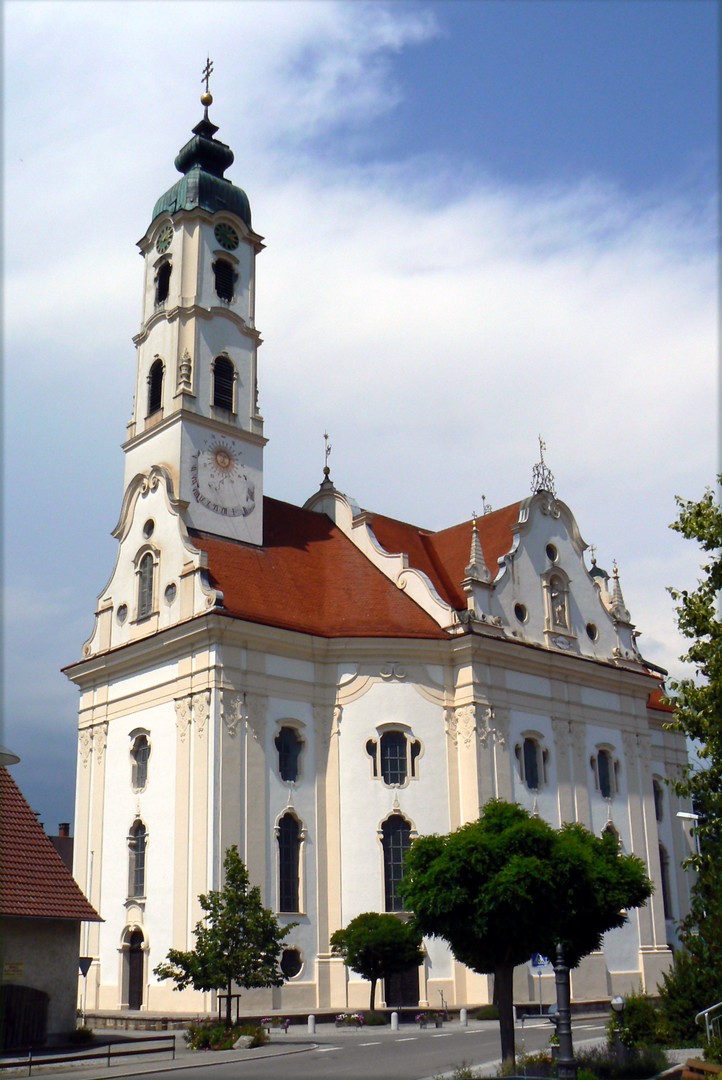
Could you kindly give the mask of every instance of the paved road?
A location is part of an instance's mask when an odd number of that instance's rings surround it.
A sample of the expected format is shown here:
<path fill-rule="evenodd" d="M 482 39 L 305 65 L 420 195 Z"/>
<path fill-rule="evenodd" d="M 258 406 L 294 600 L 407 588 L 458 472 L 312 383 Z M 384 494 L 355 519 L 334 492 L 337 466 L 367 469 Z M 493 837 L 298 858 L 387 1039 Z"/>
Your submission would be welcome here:
<path fill-rule="evenodd" d="M 440 1029 L 419 1029 L 410 1025 L 392 1033 L 389 1028 L 370 1028 L 363 1031 L 337 1030 L 330 1025 L 319 1025 L 315 1037 L 308 1036 L 303 1030 L 274 1035 L 269 1046 L 255 1051 L 189 1052 L 178 1037 L 179 1051 L 176 1061 L 160 1058 L 138 1058 L 110 1068 L 90 1064 L 82 1069 L 53 1068 L 51 1073 L 65 1080 L 112 1080 L 116 1077 L 137 1078 L 158 1074 L 165 1080 L 195 1080 L 208 1076 L 215 1080 L 368 1080 L 425 1080 L 451 1072 L 460 1065 L 487 1066 L 492 1076 L 500 1055 L 498 1023 L 472 1021 L 465 1030 L 456 1021 Z M 531 1021 L 516 1027 L 517 1052 L 538 1050 L 547 1045 L 551 1029 L 548 1022 Z M 575 1043 L 600 1039 L 604 1033 L 604 1019 L 580 1019 L 574 1023 Z"/>

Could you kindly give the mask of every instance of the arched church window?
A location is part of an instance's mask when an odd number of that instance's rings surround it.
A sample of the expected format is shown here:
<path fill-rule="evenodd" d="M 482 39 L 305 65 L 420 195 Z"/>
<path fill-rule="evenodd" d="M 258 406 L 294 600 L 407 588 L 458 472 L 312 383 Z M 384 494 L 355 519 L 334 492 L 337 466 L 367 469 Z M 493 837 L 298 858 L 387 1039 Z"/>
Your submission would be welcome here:
<path fill-rule="evenodd" d="M 214 261 L 213 266 L 213 270 L 215 281 L 215 290 L 218 297 L 223 300 L 231 302 L 233 298 L 236 275 L 232 263 L 226 259 L 219 258 Z"/>
<path fill-rule="evenodd" d="M 398 731 L 387 731 L 381 736 L 380 745 L 380 762 L 381 774 L 385 783 L 389 785 L 400 785 L 406 781 L 407 773 L 407 758 L 406 737 L 405 733 Z"/>
<path fill-rule="evenodd" d="M 167 300 L 169 293 L 169 286 L 172 269 L 172 265 L 170 261 L 166 259 L 158 268 L 155 278 L 155 305 L 158 306 Z"/>
<path fill-rule="evenodd" d="M 299 822 L 294 815 L 288 812 L 280 820 L 278 826 L 279 886 L 279 911 L 286 912 L 300 912 L 299 894 L 300 890 L 300 859 L 301 827 Z"/>
<path fill-rule="evenodd" d="M 411 825 L 401 814 L 394 814 L 383 823 L 381 828 L 382 839 L 384 874 L 385 908 L 387 912 L 404 911 L 403 902 L 398 892 L 398 887 L 403 876 L 404 868 L 404 860 L 411 843 Z"/>
<path fill-rule="evenodd" d="M 611 750 L 604 747 L 598 747 L 596 754 L 592 756 L 590 762 L 594 775 L 596 787 L 604 799 L 611 799 L 617 792 L 619 785 L 619 763 L 614 758 Z"/>
<path fill-rule="evenodd" d="M 153 595 L 154 561 L 153 556 L 149 551 L 141 558 L 138 570 L 138 602 L 137 619 L 141 620 L 151 615 L 153 610 Z"/>
<path fill-rule="evenodd" d="M 274 740 L 278 755 L 278 766 L 281 779 L 287 782 L 297 781 L 299 768 L 299 759 L 303 742 L 294 728 L 289 726 L 283 726 Z"/>
<path fill-rule="evenodd" d="M 146 735 L 142 734 L 136 737 L 133 743 L 131 751 L 132 767 L 132 786 L 135 791 L 143 791 L 147 785 L 148 763 L 150 752 L 150 745 Z"/>
<path fill-rule="evenodd" d="M 534 735 L 525 735 L 522 742 L 515 747 L 515 753 L 518 764 L 520 778 L 529 791 L 539 791 L 543 787 L 547 780 L 548 750 L 544 748 L 540 739 Z"/>
<path fill-rule="evenodd" d="M 163 362 L 160 358 L 156 358 L 151 366 L 148 377 L 148 414 L 149 416 L 160 410 L 162 406 L 162 392 L 163 386 L 164 366 Z"/>
<path fill-rule="evenodd" d="M 147 833 L 145 826 L 139 818 L 132 825 L 128 838 L 129 858 L 129 872 L 128 897 L 138 897 L 145 896 L 146 874 L 146 855 Z"/>
<path fill-rule="evenodd" d="M 672 919 L 674 916 L 671 901 L 671 895 L 669 871 L 669 857 L 665 848 L 661 844 L 659 847 L 660 869 L 663 908 L 665 919 Z"/>
<path fill-rule="evenodd" d="M 235 369 L 231 360 L 224 356 L 220 356 L 215 359 L 213 366 L 213 390 L 212 403 L 214 407 L 222 408 L 230 412 L 234 412 L 234 397 Z"/>
<path fill-rule="evenodd" d="M 664 795 L 661 781 L 655 777 L 653 780 L 653 788 L 655 811 L 655 815 L 657 822 L 662 822 L 664 814 Z"/>

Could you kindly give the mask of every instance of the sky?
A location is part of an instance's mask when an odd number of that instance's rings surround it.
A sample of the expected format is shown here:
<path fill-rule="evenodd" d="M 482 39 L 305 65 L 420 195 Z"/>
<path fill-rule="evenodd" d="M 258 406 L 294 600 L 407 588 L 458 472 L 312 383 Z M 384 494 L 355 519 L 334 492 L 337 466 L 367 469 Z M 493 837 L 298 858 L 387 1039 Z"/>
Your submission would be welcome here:
<path fill-rule="evenodd" d="M 265 418 L 265 492 L 302 505 L 322 480 L 325 429 L 330 434 L 333 482 L 365 508 L 436 530 L 466 519 L 485 502 L 496 509 L 527 496 L 542 434 L 559 497 L 570 506 L 601 567 L 617 566 L 644 657 L 679 676 L 682 651 L 667 586 L 694 586 L 700 554 L 669 529 L 677 496 L 698 499 L 717 471 L 717 5 L 711 0 L 472 0 L 371 2 L 327 0 L 221 3 L 4 0 L 4 148 L 3 638 L 5 743 L 22 757 L 13 774 L 49 832 L 73 818 L 78 693 L 59 670 L 79 658 L 116 553 L 112 535 L 122 503 L 122 444 L 131 409 L 142 278 L 136 242 L 146 232 L 155 200 L 176 180 L 173 159 L 200 118 L 201 73 L 208 54 L 214 60 L 211 117 L 236 156 L 228 175 L 250 197 L 254 227 L 268 245 L 256 263 L 260 406 Z"/>

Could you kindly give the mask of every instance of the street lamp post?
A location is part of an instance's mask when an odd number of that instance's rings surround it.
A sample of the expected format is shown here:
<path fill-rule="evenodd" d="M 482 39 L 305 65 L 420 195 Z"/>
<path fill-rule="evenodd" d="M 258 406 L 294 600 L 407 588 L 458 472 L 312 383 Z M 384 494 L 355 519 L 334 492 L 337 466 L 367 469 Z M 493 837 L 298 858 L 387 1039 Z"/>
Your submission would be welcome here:
<path fill-rule="evenodd" d="M 559 1039 L 558 1080 L 577 1080 L 577 1065 L 574 1058 L 571 1025 L 570 992 L 570 968 L 565 962 L 563 946 L 559 944 L 556 950 L 556 960 L 554 965 L 558 1015 L 556 1031 Z"/>

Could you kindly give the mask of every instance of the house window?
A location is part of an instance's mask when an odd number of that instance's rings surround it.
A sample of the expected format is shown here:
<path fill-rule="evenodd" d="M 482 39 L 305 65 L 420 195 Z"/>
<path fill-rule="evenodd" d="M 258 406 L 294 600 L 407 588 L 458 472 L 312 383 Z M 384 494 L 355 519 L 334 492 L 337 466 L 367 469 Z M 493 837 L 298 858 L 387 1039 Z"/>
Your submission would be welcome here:
<path fill-rule="evenodd" d="M 539 791 L 547 781 L 548 750 L 543 747 L 540 740 L 536 736 L 525 735 L 522 743 L 516 745 L 515 750 L 521 780 L 530 791 Z"/>
<path fill-rule="evenodd" d="M 137 619 L 141 620 L 150 616 L 153 610 L 153 595 L 154 561 L 153 556 L 149 551 L 141 558 L 138 570 L 138 604 Z"/>
<path fill-rule="evenodd" d="M 590 760 L 595 779 L 595 786 L 604 799 L 611 799 L 619 789 L 619 762 L 613 758 L 612 752 L 609 748 L 600 747 Z"/>
<path fill-rule="evenodd" d="M 164 369 L 163 361 L 159 358 L 156 358 L 151 366 L 148 377 L 148 416 L 152 415 L 160 410 L 162 406 L 162 396 Z"/>
<path fill-rule="evenodd" d="M 404 911 L 404 905 L 398 893 L 398 887 L 403 876 L 404 868 L 404 859 L 410 847 L 411 825 L 399 814 L 394 814 L 384 822 L 381 829 L 383 854 L 385 901 L 385 910 L 389 912 Z"/>
<path fill-rule="evenodd" d="M 287 726 L 283 726 L 274 741 L 278 754 L 278 767 L 281 779 L 287 782 L 295 782 L 298 777 L 298 764 L 303 742 L 294 728 Z"/>
<path fill-rule="evenodd" d="M 390 730 L 382 733 L 379 740 L 372 739 L 367 741 L 366 750 L 372 760 L 373 777 L 381 776 L 385 784 L 392 786 L 402 786 L 409 777 L 415 778 L 417 774 L 417 760 L 421 751 L 420 741 L 411 738 L 405 731 Z"/>
<path fill-rule="evenodd" d="M 220 356 L 215 359 L 213 366 L 213 398 L 212 403 L 214 407 L 222 408 L 230 412 L 234 412 L 234 395 L 235 369 L 233 363 L 226 357 Z"/>
<path fill-rule="evenodd" d="M 659 848 L 660 868 L 663 908 L 665 919 L 671 919 L 674 917 L 672 908 L 671 897 L 669 871 L 669 857 L 665 848 L 661 844 Z"/>
<path fill-rule="evenodd" d="M 146 735 L 142 734 L 136 737 L 131 750 L 132 766 L 132 786 L 135 791 L 143 791 L 147 783 L 148 762 L 150 753 L 150 746 Z"/>
<path fill-rule="evenodd" d="M 226 259 L 218 258 L 213 264 L 213 271 L 215 279 L 215 290 L 218 297 L 230 303 L 233 299 L 234 289 L 236 275 L 232 263 Z"/>
<path fill-rule="evenodd" d="M 172 269 L 171 261 L 164 261 L 158 268 L 155 279 L 155 305 L 158 306 L 167 300 L 169 293 L 169 286 Z"/>
<path fill-rule="evenodd" d="M 657 822 L 662 822 L 664 814 L 664 796 L 661 781 L 654 777 L 653 782 L 653 789 L 655 810 L 655 814 Z"/>
<path fill-rule="evenodd" d="M 300 824 L 294 815 L 287 812 L 281 819 L 278 825 L 279 873 L 279 911 L 286 912 L 300 912 L 299 895 L 299 883 L 301 828 Z"/>
<path fill-rule="evenodd" d="M 137 819 L 132 826 L 128 837 L 129 859 L 129 870 L 128 897 L 141 897 L 145 895 L 146 855 L 147 831 L 141 820 Z"/>

